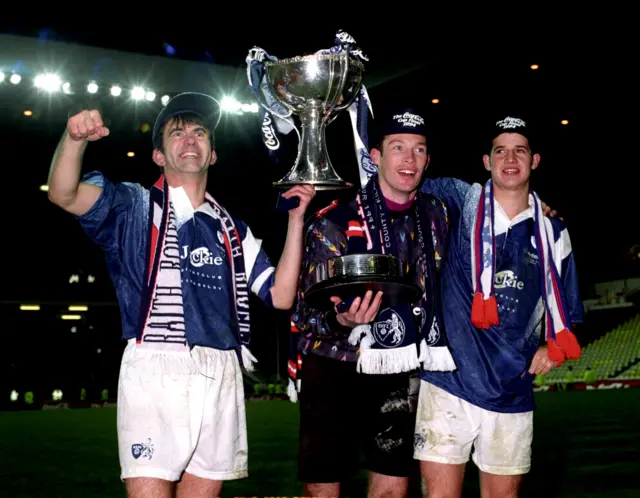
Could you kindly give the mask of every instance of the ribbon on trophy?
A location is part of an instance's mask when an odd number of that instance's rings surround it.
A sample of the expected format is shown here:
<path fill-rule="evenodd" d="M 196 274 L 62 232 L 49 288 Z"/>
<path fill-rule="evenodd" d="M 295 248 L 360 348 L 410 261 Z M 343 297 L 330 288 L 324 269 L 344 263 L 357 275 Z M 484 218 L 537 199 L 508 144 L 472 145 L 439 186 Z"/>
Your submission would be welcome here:
<path fill-rule="evenodd" d="M 368 134 L 368 123 L 369 111 L 373 117 L 371 103 L 365 85 L 363 84 L 358 95 L 348 109 L 354 135 L 354 141 L 356 156 L 358 164 L 361 186 L 364 187 L 372 175 L 377 173 L 377 169 L 371 158 L 369 153 Z M 321 54 L 340 53 L 347 50 L 348 54 L 363 63 L 369 61 L 368 57 L 359 49 L 354 38 L 343 30 L 339 30 L 336 35 L 335 45 L 329 49 L 317 51 Z"/>
<path fill-rule="evenodd" d="M 250 89 L 259 103 L 259 115 L 262 131 L 262 139 L 269 152 L 269 156 L 273 162 L 277 163 L 280 159 L 281 143 L 280 136 L 289 134 L 294 129 L 300 138 L 300 134 L 296 127 L 289 111 L 279 103 L 272 93 L 266 78 L 265 60 L 277 61 L 278 60 L 261 48 L 255 46 L 249 53 L 246 59 L 247 65 L 247 73 Z"/>
<path fill-rule="evenodd" d="M 260 118 L 263 142 L 269 151 L 269 157 L 276 163 L 280 160 L 281 142 L 281 137 L 295 130 L 300 141 L 300 133 L 294 123 L 291 112 L 286 109 L 273 95 L 266 77 L 265 65 L 267 61 L 277 61 L 278 59 L 259 47 L 253 47 L 246 58 L 247 68 L 247 75 L 251 91 L 260 104 Z M 370 177 L 378 171 L 369 155 L 368 142 L 368 127 L 369 111 L 373 117 L 371 103 L 366 88 L 363 84 L 358 95 L 348 109 L 354 135 L 354 143 L 361 185 L 365 186 Z M 361 62 L 368 62 L 368 58 L 357 46 L 355 39 L 345 31 L 339 30 L 336 35 L 332 48 L 319 50 L 315 54 L 336 54 L 346 52 Z"/>

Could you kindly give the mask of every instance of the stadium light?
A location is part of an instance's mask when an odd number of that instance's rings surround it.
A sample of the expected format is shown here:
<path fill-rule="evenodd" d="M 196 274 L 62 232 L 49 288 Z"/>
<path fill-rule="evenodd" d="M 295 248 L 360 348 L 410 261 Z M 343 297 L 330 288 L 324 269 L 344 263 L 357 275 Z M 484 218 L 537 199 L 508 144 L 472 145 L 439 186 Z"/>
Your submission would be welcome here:
<path fill-rule="evenodd" d="M 140 100 L 144 98 L 145 96 L 145 92 L 144 88 L 140 87 L 134 87 L 131 91 L 131 98 L 135 100 Z"/>
<path fill-rule="evenodd" d="M 36 76 L 34 82 L 35 86 L 43 90 L 51 93 L 59 91 L 62 85 L 62 81 L 58 75 L 51 73 L 44 73 Z"/>
<path fill-rule="evenodd" d="M 42 91 L 50 94 L 62 91 L 65 94 L 69 95 L 78 93 L 78 89 L 82 88 L 89 94 L 99 94 L 101 87 L 98 81 L 91 80 L 87 83 L 75 83 L 63 80 L 58 74 L 51 72 L 36 74 L 32 81 L 35 87 Z M 108 91 L 111 96 L 119 98 L 125 91 L 133 101 L 145 101 L 154 102 L 162 95 L 160 102 L 165 107 L 170 99 L 168 94 L 160 94 L 141 86 L 123 87 L 119 85 L 111 85 Z M 255 102 L 242 102 L 228 95 L 221 98 L 221 106 L 223 111 L 232 114 L 257 114 L 260 106 Z M 20 74 L 0 72 L 0 83 L 8 78 L 10 82 L 17 85 L 23 78 Z"/>

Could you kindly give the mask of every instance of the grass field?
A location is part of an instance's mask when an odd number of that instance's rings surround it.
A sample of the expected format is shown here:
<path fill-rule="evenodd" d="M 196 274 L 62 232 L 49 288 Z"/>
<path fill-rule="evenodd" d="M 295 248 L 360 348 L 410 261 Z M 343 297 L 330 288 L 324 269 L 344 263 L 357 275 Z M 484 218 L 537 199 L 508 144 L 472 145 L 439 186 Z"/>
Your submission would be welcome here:
<path fill-rule="evenodd" d="M 533 467 L 525 482 L 522 495 L 540 498 L 606 497 L 623 498 L 640 497 L 640 389 L 536 393 L 538 406 L 534 430 Z M 13 498 L 32 497 L 125 497 L 119 477 L 115 427 L 116 408 L 53 410 L 25 412 L 0 412 L 0 496 Z M 284 401 L 253 401 L 247 403 L 249 439 L 249 479 L 227 483 L 222 496 L 291 497 L 302 495 L 302 485 L 296 481 L 297 435 L 297 405 Z M 479 496 L 477 472 L 474 466 L 469 464 L 464 496 Z M 365 496 L 366 478 L 363 472 L 356 481 L 353 496 Z"/>

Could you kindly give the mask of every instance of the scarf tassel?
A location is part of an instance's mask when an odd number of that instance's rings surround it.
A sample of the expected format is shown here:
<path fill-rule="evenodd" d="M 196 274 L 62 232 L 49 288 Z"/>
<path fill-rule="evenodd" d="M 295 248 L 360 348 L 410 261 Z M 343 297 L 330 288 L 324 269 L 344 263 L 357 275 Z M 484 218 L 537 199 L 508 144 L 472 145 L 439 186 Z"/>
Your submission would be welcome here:
<path fill-rule="evenodd" d="M 422 339 L 420 346 L 419 361 L 422 365 L 423 369 L 427 371 L 453 371 L 457 368 L 454 360 L 448 347 L 442 346 L 435 347 L 433 346 L 428 346 L 425 339 Z"/>
<path fill-rule="evenodd" d="M 251 372 L 255 371 L 254 363 L 257 363 L 257 359 L 253 356 L 249 349 L 245 345 L 241 345 L 241 352 L 242 362 L 247 371 Z"/>
<path fill-rule="evenodd" d="M 556 340 L 550 339 L 547 342 L 548 351 L 547 353 L 549 359 L 556 362 L 558 364 L 555 366 L 561 366 L 565 359 L 564 351 L 557 345 Z"/>
<path fill-rule="evenodd" d="M 556 339 L 550 339 L 547 341 L 548 351 L 548 358 L 553 361 L 559 366 L 567 359 L 579 359 L 581 355 L 581 349 L 576 337 L 569 329 L 564 329 L 556 334 Z"/>
<path fill-rule="evenodd" d="M 567 359 L 579 359 L 581 355 L 581 348 L 575 336 L 569 329 L 564 329 L 556 334 L 556 340 L 557 344 L 565 353 Z"/>
<path fill-rule="evenodd" d="M 298 400 L 298 392 L 294 383 L 293 379 L 289 378 L 288 383 L 287 390 L 287 394 L 291 402 L 296 403 Z"/>
<path fill-rule="evenodd" d="M 487 329 L 491 326 L 495 326 L 499 325 L 498 308 L 495 296 L 491 296 L 486 300 L 481 292 L 475 293 L 473 298 L 471 318 L 473 325 L 478 328 Z"/>

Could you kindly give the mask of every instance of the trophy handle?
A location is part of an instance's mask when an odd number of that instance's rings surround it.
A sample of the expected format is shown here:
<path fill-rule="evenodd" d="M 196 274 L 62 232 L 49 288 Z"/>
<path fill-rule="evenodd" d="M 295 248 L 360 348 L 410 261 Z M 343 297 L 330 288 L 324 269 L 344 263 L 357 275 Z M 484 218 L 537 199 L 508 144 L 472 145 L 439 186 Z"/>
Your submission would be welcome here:
<path fill-rule="evenodd" d="M 292 116 L 293 113 L 291 109 L 286 114 L 281 114 L 270 108 L 261 95 L 260 91 L 254 92 L 254 96 L 259 104 L 266 110 L 270 113 L 279 118 L 286 119 Z M 250 88 L 253 88 L 253 84 L 251 72 L 251 68 L 249 66 L 247 69 L 247 75 Z M 270 93 L 275 102 L 280 102 L 280 101 L 270 88 L 265 84 L 266 89 Z"/>
<path fill-rule="evenodd" d="M 348 108 L 356 99 L 359 95 L 362 84 L 361 80 L 357 89 L 348 100 L 338 104 L 332 109 L 331 114 L 325 125 L 331 124 L 343 110 Z M 344 67 L 342 75 L 340 82 L 341 87 L 348 76 L 349 66 L 348 62 L 349 56 L 348 52 L 345 52 L 342 54 L 347 61 L 343 66 Z"/>

